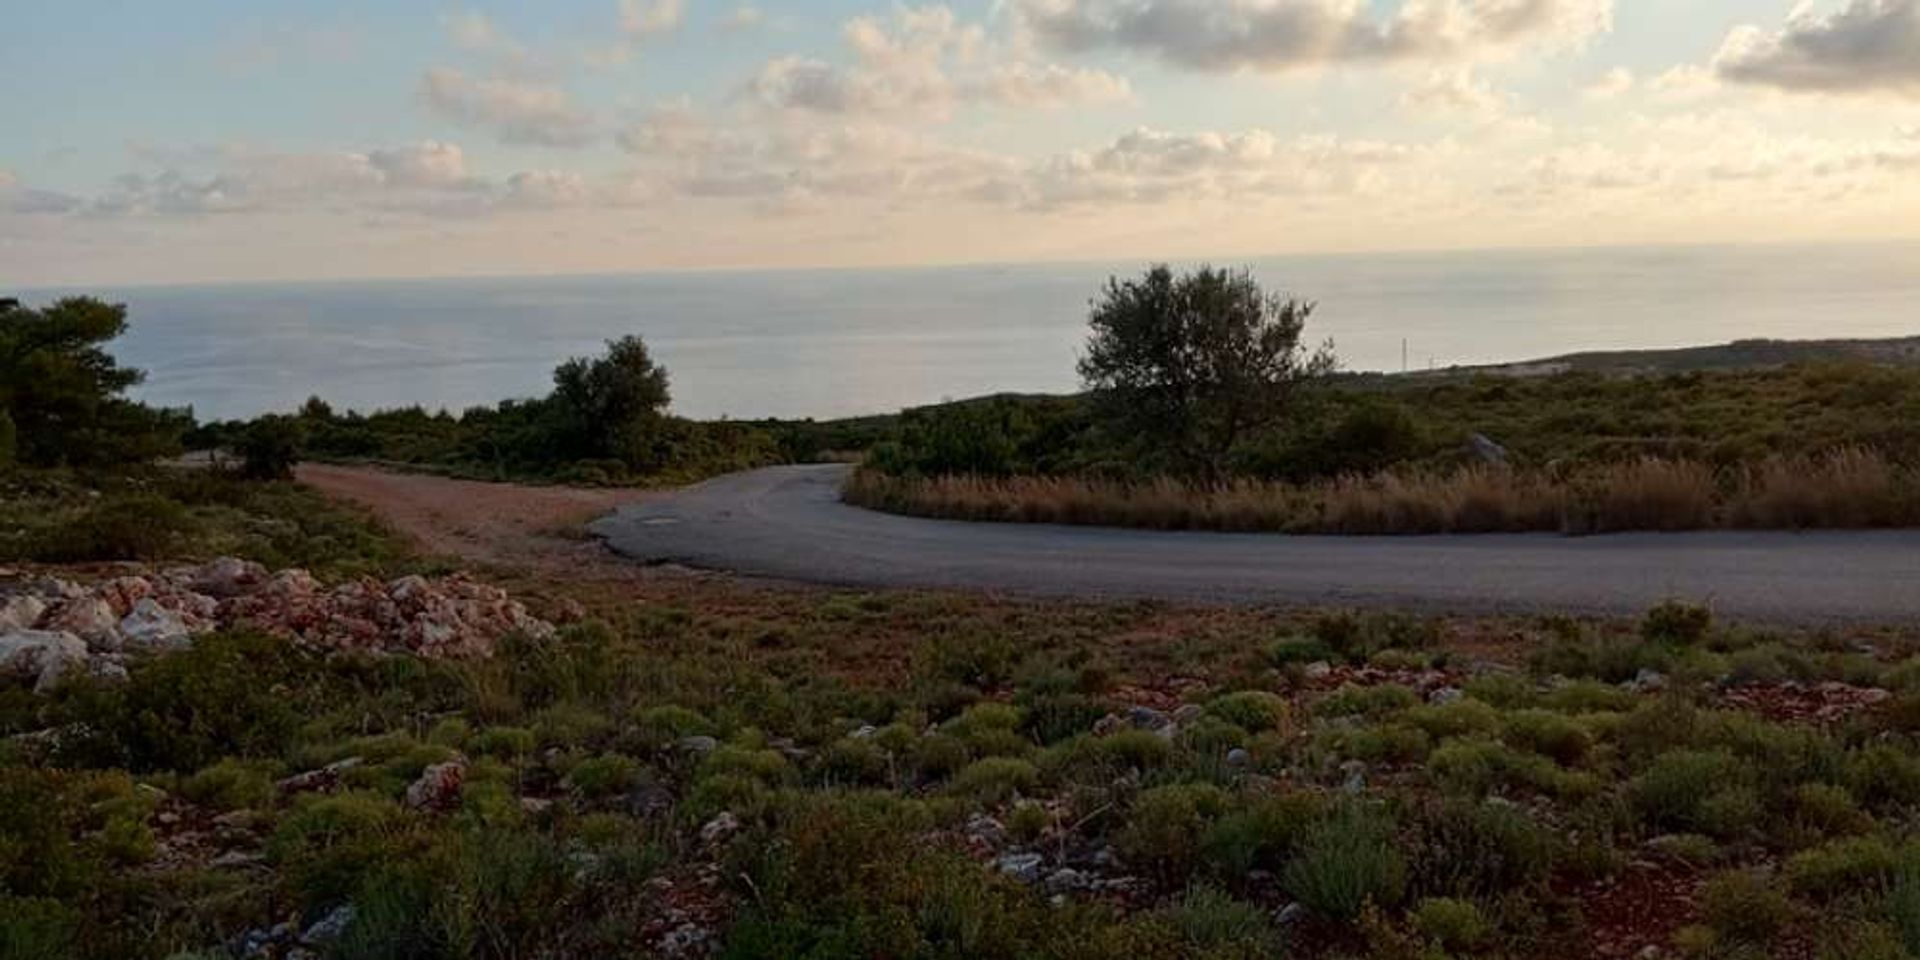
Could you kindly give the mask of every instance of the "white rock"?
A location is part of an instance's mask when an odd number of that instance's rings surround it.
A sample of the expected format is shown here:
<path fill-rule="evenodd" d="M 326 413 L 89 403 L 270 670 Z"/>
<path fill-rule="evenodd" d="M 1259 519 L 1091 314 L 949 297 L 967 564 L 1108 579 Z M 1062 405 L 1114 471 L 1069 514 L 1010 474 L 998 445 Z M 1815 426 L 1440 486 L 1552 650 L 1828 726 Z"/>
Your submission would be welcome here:
<path fill-rule="evenodd" d="M 19 594 L 0 599 L 0 632 L 34 629 L 47 609 L 47 603 L 39 597 L 31 594 Z"/>
<path fill-rule="evenodd" d="M 47 620 L 47 628 L 71 633 L 81 638 L 93 650 L 110 652 L 119 650 L 123 642 L 119 629 L 119 619 L 111 604 L 102 598 L 90 596 L 66 601 Z"/>
<path fill-rule="evenodd" d="M 20 679 L 34 679 L 36 690 L 44 690 L 58 683 L 67 670 L 87 663 L 87 648 L 83 641 L 69 633 L 56 631 L 18 630 L 0 636 L 0 675 L 10 675 Z"/>
<path fill-rule="evenodd" d="M 270 575 L 266 568 L 260 564 L 233 557 L 221 557 L 192 571 L 189 582 L 192 589 L 200 593 L 221 598 L 236 596 L 255 591 L 267 582 Z"/>
<path fill-rule="evenodd" d="M 191 644 L 191 632 L 178 614 L 163 607 L 151 597 L 143 597 L 136 602 L 131 610 L 118 626 L 127 646 L 161 651 L 176 650 Z"/>

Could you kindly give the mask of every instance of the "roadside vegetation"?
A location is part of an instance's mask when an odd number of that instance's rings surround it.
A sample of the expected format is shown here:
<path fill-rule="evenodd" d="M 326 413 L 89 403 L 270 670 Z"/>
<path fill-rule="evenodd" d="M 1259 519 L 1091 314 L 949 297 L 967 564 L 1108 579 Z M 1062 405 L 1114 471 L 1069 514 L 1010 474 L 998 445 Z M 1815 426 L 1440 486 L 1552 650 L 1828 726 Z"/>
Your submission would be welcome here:
<path fill-rule="evenodd" d="M 1920 956 L 1915 832 L 1920 773 L 1913 636 L 1777 633 L 1716 624 L 1703 609 L 1671 604 L 1637 622 L 1430 620 L 1384 615 L 1195 611 L 1156 606 L 1017 603 L 942 595 L 696 592 L 693 606 L 620 588 L 549 585 L 585 611 L 553 641 L 509 642 L 493 659 L 446 662 L 315 654 L 268 637 L 214 634 L 184 652 L 135 662 L 129 680 L 6 692 L 0 752 L 0 945 L 9 957 L 235 957 L 251 943 L 293 943 L 329 958 L 590 956 L 1099 958 L 1638 956 Z M 460 773 L 429 803 L 417 785 L 444 782 L 448 763 Z"/>
<path fill-rule="evenodd" d="M 1266 297 L 1247 276 L 1208 271 L 1177 278 L 1158 268 L 1141 280 L 1112 284 L 1093 308 L 1091 340 L 1080 370 L 1089 392 L 1079 397 L 997 397 L 908 411 L 846 488 L 849 501 L 892 511 L 963 519 L 1107 524 L 1169 528 L 1380 534 L 1444 532 L 1670 530 L 1713 528 L 1897 527 L 1920 522 L 1920 368 L 1825 362 L 1761 369 L 1618 375 L 1572 371 L 1549 376 L 1333 374 L 1330 353 L 1303 345 L 1310 305 Z"/>

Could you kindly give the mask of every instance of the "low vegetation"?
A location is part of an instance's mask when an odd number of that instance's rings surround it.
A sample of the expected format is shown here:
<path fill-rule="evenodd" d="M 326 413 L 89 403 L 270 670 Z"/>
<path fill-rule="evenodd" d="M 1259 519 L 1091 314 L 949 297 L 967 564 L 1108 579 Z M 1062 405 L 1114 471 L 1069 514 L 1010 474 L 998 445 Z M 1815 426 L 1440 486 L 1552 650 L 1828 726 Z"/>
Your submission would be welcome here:
<path fill-rule="evenodd" d="M 964 519 L 1114 524 L 1169 528 L 1370 533 L 1910 526 L 1920 521 L 1920 368 L 1839 361 L 1762 369 L 1611 374 L 1577 370 L 1546 376 L 1470 374 L 1395 377 L 1330 375 L 1325 353 L 1307 354 L 1300 345 L 1309 305 L 1265 299 L 1247 277 L 1206 271 L 1178 280 L 1157 269 L 1141 281 L 1114 284 L 1095 306 L 1084 397 L 999 397 L 908 411 L 848 488 L 849 500 L 882 509 Z M 1238 289 L 1233 298 L 1178 291 Z"/>
<path fill-rule="evenodd" d="M 732 957 L 1544 957 L 1675 949 L 1700 958 L 1787 954 L 1831 940 L 1822 956 L 1911 955 L 1920 849 L 1911 844 L 1920 777 L 1919 636 L 1774 633 L 1717 624 L 1700 607 L 1665 605 L 1638 623 L 1564 620 L 1453 622 L 1385 615 L 1188 611 L 1158 607 L 1013 603 L 943 595 L 694 592 L 695 605 L 582 586 L 568 593 L 588 614 L 551 642 L 512 641 L 492 660 L 445 662 L 315 655 L 266 636 L 212 635 L 185 652 L 135 661 L 129 680 L 5 692 L 0 755 L 0 941 L 13 957 L 227 957 L 284 923 L 326 957 L 565 957 L 627 952 Z M 420 784 L 449 762 L 462 772 L 439 800 L 420 801 Z"/>

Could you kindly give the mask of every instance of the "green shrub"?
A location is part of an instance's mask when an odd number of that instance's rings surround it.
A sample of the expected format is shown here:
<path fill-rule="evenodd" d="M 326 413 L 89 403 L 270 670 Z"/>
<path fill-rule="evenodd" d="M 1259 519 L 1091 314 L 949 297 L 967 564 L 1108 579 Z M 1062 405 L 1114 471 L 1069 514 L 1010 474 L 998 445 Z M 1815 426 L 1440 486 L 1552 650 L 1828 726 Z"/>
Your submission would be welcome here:
<path fill-rule="evenodd" d="M 82 930 L 88 925 L 86 915 L 71 905 L 52 898 L 17 897 L 0 894 L 0 956 L 10 960 L 64 960 L 81 955 Z"/>
<path fill-rule="evenodd" d="M 1412 914 L 1413 927 L 1424 937 L 1448 951 L 1471 951 L 1484 943 L 1490 931 L 1490 925 L 1477 906 L 1469 901 L 1450 898 L 1427 898 L 1418 904 Z"/>
<path fill-rule="evenodd" d="M 1280 729 L 1288 720 L 1288 708 L 1285 700 L 1274 694 L 1262 691 L 1241 691 L 1224 695 L 1213 700 L 1205 707 L 1208 713 L 1249 732 L 1261 732 Z"/>
<path fill-rule="evenodd" d="M 1818 900 L 1829 900 L 1852 893 L 1883 890 L 1893 877 L 1899 865 L 1900 857 L 1896 850 L 1884 840 L 1874 837 L 1839 839 L 1795 855 L 1788 860 L 1785 871 L 1790 887 L 1796 894 Z"/>
<path fill-rule="evenodd" d="M 1260 796 L 1245 798 L 1232 805 L 1207 828 L 1200 844 L 1202 857 L 1220 876 L 1235 880 L 1242 879 L 1255 869 L 1275 870 L 1303 842 L 1308 830 L 1322 815 L 1322 803 L 1313 793 L 1291 792 L 1273 796 Z"/>
<path fill-rule="evenodd" d="M 1296 856 L 1287 864 L 1283 884 L 1289 893 L 1312 910 L 1335 919 L 1352 922 L 1369 904 L 1389 909 L 1404 895 L 1407 877 L 1406 863 L 1394 842 L 1394 825 L 1382 812 L 1354 803 L 1346 803 L 1309 828 Z"/>
<path fill-rule="evenodd" d="M 247 634 L 215 634 L 198 638 L 191 648 L 136 665 L 126 683 L 77 683 L 60 710 L 67 722 L 80 724 L 86 733 L 63 744 L 63 752 L 71 759 L 95 767 L 122 767 L 137 771 L 195 771 L 230 755 L 243 758 L 277 756 L 290 744 L 303 719 L 296 698 L 313 663 L 284 640 Z"/>
<path fill-rule="evenodd" d="M 319 905 L 347 898 L 374 868 L 392 862 L 401 851 L 397 846 L 407 818 L 390 798 L 369 793 L 350 792 L 336 795 L 304 797 L 278 824 L 267 846 L 267 857 L 283 871 L 290 887 L 306 905 Z"/>
<path fill-rule="evenodd" d="M 1209 825 L 1227 806 L 1225 795 L 1217 788 L 1206 785 L 1171 785 L 1152 788 L 1142 792 L 1134 801 L 1125 822 L 1115 839 L 1117 850 L 1126 860 L 1165 882 L 1171 883 L 1187 876 L 1198 859 L 1202 835 Z"/>
<path fill-rule="evenodd" d="M 889 754 L 870 739 L 841 738 L 823 748 L 818 758 L 816 768 L 824 783 L 833 786 L 883 785 L 888 780 L 892 764 Z"/>
<path fill-rule="evenodd" d="M 1630 692 L 1610 684 L 1586 680 L 1577 680 L 1555 686 L 1542 697 L 1541 707 L 1569 714 L 1582 714 L 1602 712 L 1620 712 L 1634 709 L 1639 699 Z"/>
<path fill-rule="evenodd" d="M 500 758 L 506 760 L 515 760 L 532 755 L 539 741 L 533 731 L 524 728 L 505 726 L 493 726 L 483 730 L 472 738 L 470 746 L 476 755 Z"/>
<path fill-rule="evenodd" d="M 1631 794 L 1638 809 L 1656 828 L 1726 837 L 1741 835 L 1753 827 L 1761 812 L 1760 802 L 1753 789 L 1754 772 L 1750 766 L 1725 750 L 1707 751 L 1683 750 L 1663 754 L 1631 785 Z"/>
<path fill-rule="evenodd" d="M 1794 789 L 1791 799 L 1792 818 L 1795 826 L 1805 834 L 1814 837 L 1849 835 L 1867 832 L 1873 825 L 1873 818 L 1861 810 L 1846 787 L 1823 783 L 1805 783 Z"/>
<path fill-rule="evenodd" d="M 1733 871 L 1718 875 L 1708 882 L 1701 895 L 1703 912 L 1707 924 L 1721 937 L 1731 941 L 1762 944 L 1768 943 L 1791 922 L 1793 911 L 1792 903 L 1767 880 L 1750 871 Z"/>
<path fill-rule="evenodd" d="M 1561 714 L 1542 710 L 1520 710 L 1506 717 L 1503 738 L 1511 746 L 1543 755 L 1563 765 L 1579 764 L 1593 747 L 1593 737 L 1580 723 Z"/>
<path fill-rule="evenodd" d="M 150 560 L 164 559 L 181 550 L 200 527 L 181 503 L 154 493 L 120 493 L 106 496 L 71 522 L 44 529 L 31 549 L 32 558 L 44 562 L 84 562 Z"/>
<path fill-rule="evenodd" d="M 274 800 L 274 787 L 277 764 L 269 761 L 245 761 L 228 759 L 201 770 L 181 782 L 179 790 L 181 795 L 198 804 L 222 811 L 266 807 Z"/>
<path fill-rule="evenodd" d="M 988 757 L 974 762 L 954 776 L 948 789 L 955 794 L 972 798 L 985 804 L 999 804 L 1019 795 L 1031 795 L 1039 783 L 1039 772 L 1033 764 L 1021 759 L 1005 757 Z"/>
<path fill-rule="evenodd" d="M 639 765 L 631 758 L 616 754 L 607 754 L 583 760 L 576 764 L 568 771 L 565 779 L 568 787 L 588 800 L 602 799 L 626 793 L 634 784 L 639 772 Z"/>
<path fill-rule="evenodd" d="M 1360 716 L 1379 717 L 1416 707 L 1422 702 L 1417 693 L 1404 686 L 1389 684 L 1368 687 L 1350 684 L 1336 690 L 1314 704 L 1314 714 L 1324 717 Z"/>
<path fill-rule="evenodd" d="M 1501 724 L 1499 711 L 1487 704 L 1467 697 L 1449 703 L 1417 707 L 1407 712 L 1404 721 L 1422 729 L 1436 740 L 1472 735 L 1491 734 L 1498 730 Z"/>
<path fill-rule="evenodd" d="M 635 733 L 641 744 L 652 749 L 665 749 L 684 737 L 701 735 L 712 736 L 719 733 L 714 724 L 704 716 L 690 709 L 676 705 L 660 705 L 637 710 L 633 719 Z"/>
<path fill-rule="evenodd" d="M 1280 950 L 1280 937 L 1268 912 L 1256 905 L 1240 901 L 1219 890 L 1202 886 L 1194 888 L 1163 912 L 1163 917 L 1194 956 L 1217 960 L 1257 960 L 1277 955 Z"/>
<path fill-rule="evenodd" d="M 1712 628 L 1713 616 L 1708 607 L 1679 600 L 1668 600 L 1650 609 L 1642 619 L 1640 630 L 1642 636 L 1652 642 L 1688 646 L 1704 641 Z"/>
<path fill-rule="evenodd" d="M 934 781 L 943 780 L 957 773 L 971 761 L 971 753 L 964 742 L 954 737 L 937 733 L 922 737 L 914 743 L 910 751 L 910 762 L 923 780 Z"/>
<path fill-rule="evenodd" d="M 1329 662 L 1338 659 L 1336 653 L 1325 643 L 1319 639 L 1307 637 L 1286 637 L 1275 641 L 1266 648 L 1266 660 L 1275 667 L 1283 667 L 1320 662 Z"/>
<path fill-rule="evenodd" d="M 1550 831 L 1530 818 L 1523 810 L 1508 804 L 1466 801 L 1445 801 L 1421 809 L 1414 820 L 1411 873 L 1412 887 L 1421 894 L 1437 897 L 1472 898 L 1494 897 L 1518 891 L 1545 878 L 1553 863 L 1557 840 Z"/>

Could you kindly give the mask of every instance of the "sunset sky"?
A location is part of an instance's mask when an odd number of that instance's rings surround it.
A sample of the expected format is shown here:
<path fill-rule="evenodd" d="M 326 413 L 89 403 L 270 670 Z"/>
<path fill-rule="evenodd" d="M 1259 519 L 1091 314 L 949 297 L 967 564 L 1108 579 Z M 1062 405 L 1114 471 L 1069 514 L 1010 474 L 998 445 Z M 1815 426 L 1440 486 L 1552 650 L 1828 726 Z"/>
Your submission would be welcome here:
<path fill-rule="evenodd" d="M 551 0 L 541 3 L 394 3 L 389 0 L 184 0 L 180 3 L 0 1 L 0 286 L 1255 255 L 1266 253 L 1642 243 L 1812 241 L 1920 236 L 1920 0 L 1021 0 L 889 5 L 868 0 Z"/>

